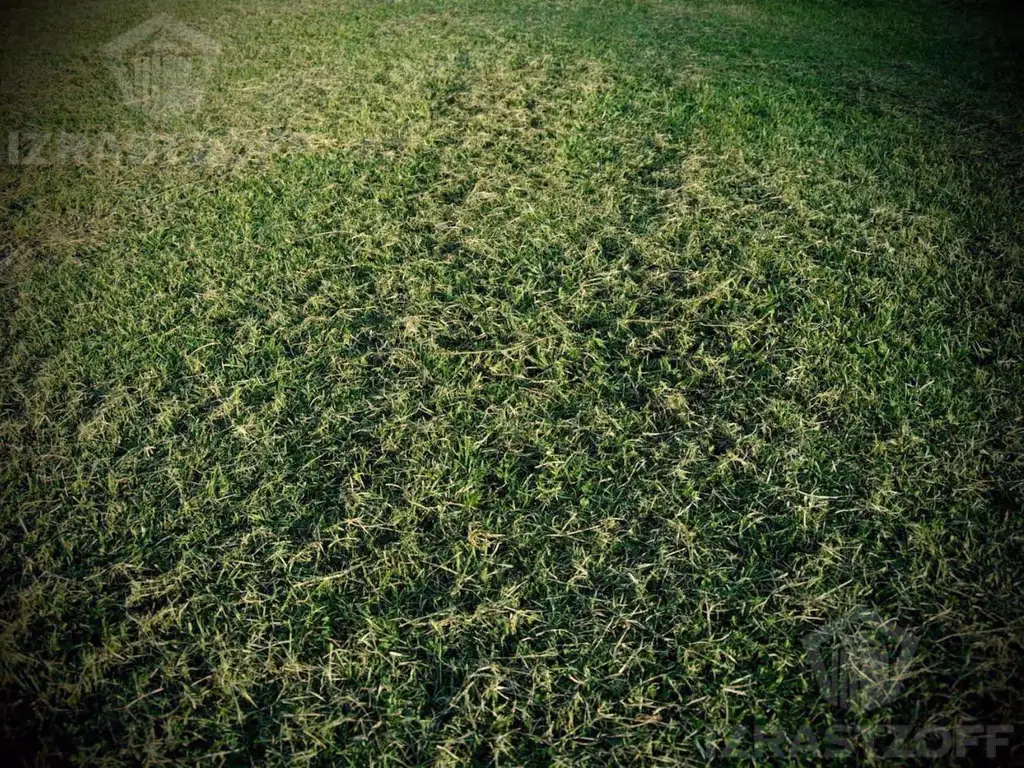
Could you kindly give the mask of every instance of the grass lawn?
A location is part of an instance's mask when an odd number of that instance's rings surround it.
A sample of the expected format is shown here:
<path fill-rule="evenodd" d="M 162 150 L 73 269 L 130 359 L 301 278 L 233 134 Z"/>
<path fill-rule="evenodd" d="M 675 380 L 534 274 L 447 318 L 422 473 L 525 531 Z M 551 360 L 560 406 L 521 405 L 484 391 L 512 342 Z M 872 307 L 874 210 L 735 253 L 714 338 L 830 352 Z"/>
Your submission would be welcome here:
<path fill-rule="evenodd" d="M 338 1 L 98 0 L 5 9 L 0 81 L 0 511 L 0 708 L 3 739 L 29 764 L 679 765 L 742 757 L 768 764 L 810 762 L 843 732 L 842 748 L 866 762 L 884 762 L 902 728 L 901 757 L 1012 756 L 1024 730 L 1024 101 L 1020 28 L 998 2 L 775 0 Z M 203 100 L 178 113 L 127 102 L 103 46 L 160 12 L 220 45 L 193 73 Z"/>

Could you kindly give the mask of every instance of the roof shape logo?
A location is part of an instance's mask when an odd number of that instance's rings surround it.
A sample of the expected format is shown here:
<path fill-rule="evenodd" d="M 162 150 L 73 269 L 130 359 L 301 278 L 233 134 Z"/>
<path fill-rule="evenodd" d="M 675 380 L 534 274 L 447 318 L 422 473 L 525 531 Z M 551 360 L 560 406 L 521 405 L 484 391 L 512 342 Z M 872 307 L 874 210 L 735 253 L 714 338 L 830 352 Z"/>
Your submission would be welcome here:
<path fill-rule="evenodd" d="M 127 103 L 143 110 L 155 117 L 184 114 L 197 108 L 201 102 L 205 85 L 212 71 L 213 63 L 222 50 L 219 43 L 185 24 L 164 14 L 159 14 L 128 31 L 106 45 L 103 52 Z"/>
<path fill-rule="evenodd" d="M 889 703 L 899 696 L 911 675 L 914 655 L 918 645 L 918 638 L 892 621 L 886 621 L 871 611 L 857 610 L 822 629 L 805 636 L 803 640 L 808 660 L 814 671 L 823 697 L 836 707 L 866 712 Z"/>

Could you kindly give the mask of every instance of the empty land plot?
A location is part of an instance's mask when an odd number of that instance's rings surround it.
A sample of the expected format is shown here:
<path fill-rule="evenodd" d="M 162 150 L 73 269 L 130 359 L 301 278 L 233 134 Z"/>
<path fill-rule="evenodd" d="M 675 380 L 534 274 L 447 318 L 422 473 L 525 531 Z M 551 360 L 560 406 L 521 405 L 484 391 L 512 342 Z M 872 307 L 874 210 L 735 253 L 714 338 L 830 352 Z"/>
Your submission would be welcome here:
<path fill-rule="evenodd" d="M 4 738 L 26 761 L 95 764 L 698 764 L 728 755 L 798 763 L 841 748 L 864 758 L 1012 754 L 1021 710 L 1024 375 L 1022 112 L 1018 30 L 996 2 L 437 2 L 151 3 L 145 10 L 114 0 L 12 9 L 3 41 L 0 126 L 8 155 L 0 173 L 0 688 Z"/>

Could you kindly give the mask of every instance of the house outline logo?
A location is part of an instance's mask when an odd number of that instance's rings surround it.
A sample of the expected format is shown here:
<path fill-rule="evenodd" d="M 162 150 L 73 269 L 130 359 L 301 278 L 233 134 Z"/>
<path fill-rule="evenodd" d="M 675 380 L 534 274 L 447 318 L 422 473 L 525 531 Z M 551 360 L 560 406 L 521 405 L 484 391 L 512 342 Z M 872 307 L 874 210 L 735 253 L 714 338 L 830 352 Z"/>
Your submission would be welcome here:
<path fill-rule="evenodd" d="M 900 695 L 910 674 L 919 641 L 912 633 L 890 621 L 885 621 L 872 611 L 855 611 L 843 619 L 804 637 L 803 644 L 823 697 L 835 707 L 866 712 L 888 704 Z"/>
<path fill-rule="evenodd" d="M 212 64 L 221 51 L 219 43 L 185 24 L 164 14 L 159 14 L 126 32 L 107 44 L 102 50 L 127 104 L 143 109 L 152 116 L 179 115 L 193 110 L 198 107 L 203 95 L 203 88 L 212 70 Z"/>

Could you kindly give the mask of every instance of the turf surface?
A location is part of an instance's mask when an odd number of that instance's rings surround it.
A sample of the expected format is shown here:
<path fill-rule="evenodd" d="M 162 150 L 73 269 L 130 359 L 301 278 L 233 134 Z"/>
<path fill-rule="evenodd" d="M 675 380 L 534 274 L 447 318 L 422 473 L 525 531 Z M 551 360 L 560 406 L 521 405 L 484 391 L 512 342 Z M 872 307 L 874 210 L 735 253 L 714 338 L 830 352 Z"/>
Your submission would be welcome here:
<path fill-rule="evenodd" d="M 103 2 L 5 10 L 0 129 L 19 134 L 0 174 L 0 680 L 5 739 L 27 760 L 114 764 L 701 764 L 756 727 L 792 740 L 854 727 L 850 750 L 869 762 L 886 757 L 876 729 L 1022 725 L 1024 393 L 1024 146 L 1018 29 L 996 4 L 925 2 L 295 2 Z M 157 118 L 126 104 L 104 63 L 102 45 L 162 10 L 221 44 L 199 111 Z M 830 701 L 806 640 L 900 627 L 914 638 L 912 660 L 889 666 L 885 701 Z M 85 156 L 51 138 L 39 164 L 24 159 L 41 132 L 93 142 Z M 94 151 L 105 135 L 119 152 Z"/>

